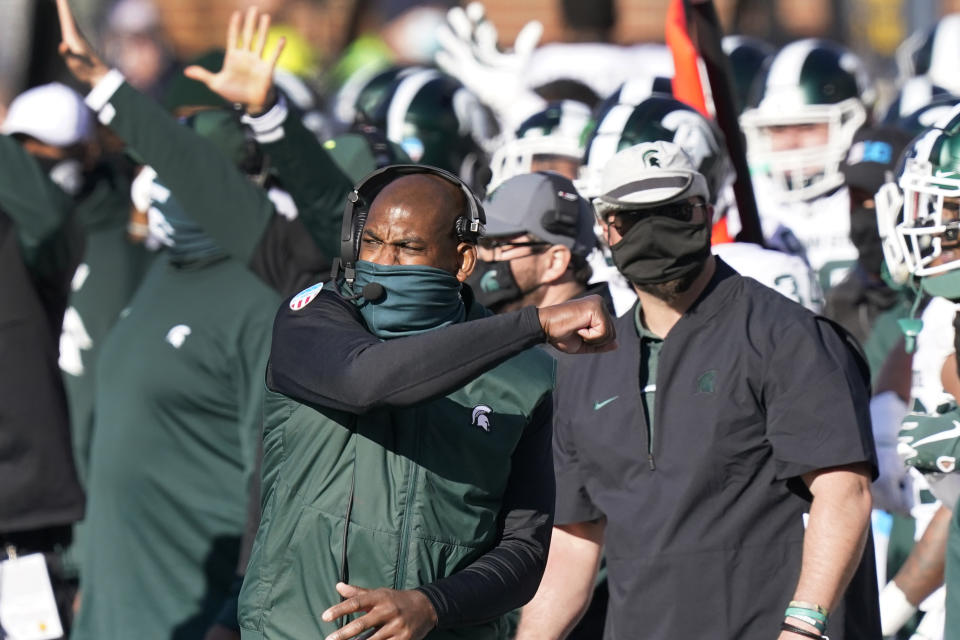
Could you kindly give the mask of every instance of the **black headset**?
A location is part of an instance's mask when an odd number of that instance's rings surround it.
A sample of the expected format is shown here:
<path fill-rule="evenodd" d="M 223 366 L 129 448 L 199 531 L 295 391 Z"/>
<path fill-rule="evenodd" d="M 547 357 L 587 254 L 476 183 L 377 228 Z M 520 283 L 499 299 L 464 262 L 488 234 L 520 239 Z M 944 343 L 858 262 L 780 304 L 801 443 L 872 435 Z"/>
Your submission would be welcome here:
<path fill-rule="evenodd" d="M 397 164 L 378 169 L 361 181 L 347 197 L 343 216 L 340 243 L 340 256 L 334 260 L 331 276 L 334 280 L 340 277 L 341 272 L 349 285 L 353 284 L 356 275 L 355 266 L 359 253 L 360 238 L 371 204 L 382 189 L 395 180 L 403 176 L 421 174 L 439 176 L 459 188 L 466 199 L 468 210 L 468 216 L 459 215 L 455 223 L 455 233 L 461 242 L 475 243 L 484 232 L 485 215 L 481 202 L 463 181 L 448 171 L 427 165 Z"/>
<path fill-rule="evenodd" d="M 554 234 L 570 237 L 575 239 L 579 239 L 580 216 L 581 205 L 586 202 L 578 193 L 573 183 L 567 178 L 551 171 L 541 171 L 537 173 L 548 178 L 557 196 L 556 207 L 545 212 L 542 216 L 540 222 L 544 230 Z"/>

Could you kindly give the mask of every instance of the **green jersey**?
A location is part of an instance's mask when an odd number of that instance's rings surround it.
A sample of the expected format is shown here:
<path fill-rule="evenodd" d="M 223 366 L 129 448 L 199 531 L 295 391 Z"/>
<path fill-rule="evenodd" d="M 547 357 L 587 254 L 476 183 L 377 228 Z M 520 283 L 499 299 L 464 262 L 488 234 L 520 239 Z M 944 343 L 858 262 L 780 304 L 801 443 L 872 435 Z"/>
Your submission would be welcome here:
<path fill-rule="evenodd" d="M 74 630 L 74 639 L 201 637 L 228 595 L 246 518 L 249 481 L 260 431 L 263 375 L 278 296 L 237 261 L 222 258 L 180 267 L 164 255 L 155 260 L 129 307 L 104 341 L 96 369 L 96 410 L 88 485 L 89 499 L 81 567 L 83 602 Z"/>
<path fill-rule="evenodd" d="M 66 310 L 60 340 L 59 366 L 63 372 L 69 407 L 74 451 L 81 481 L 85 481 L 93 416 L 93 368 L 103 339 L 116 321 L 120 312 L 129 302 L 149 263 L 150 255 L 142 245 L 132 243 L 126 235 L 130 209 L 130 181 L 114 163 L 103 163 L 88 176 L 90 185 L 78 198 L 75 215 L 85 238 L 85 254 L 72 279 L 69 306 Z"/>

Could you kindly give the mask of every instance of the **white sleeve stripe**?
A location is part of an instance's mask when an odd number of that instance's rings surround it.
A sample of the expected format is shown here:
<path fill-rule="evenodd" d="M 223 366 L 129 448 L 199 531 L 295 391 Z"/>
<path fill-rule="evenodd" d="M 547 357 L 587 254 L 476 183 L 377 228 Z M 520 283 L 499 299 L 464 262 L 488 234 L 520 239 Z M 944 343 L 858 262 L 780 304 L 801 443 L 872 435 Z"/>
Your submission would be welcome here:
<path fill-rule="evenodd" d="M 126 79 L 118 69 L 111 69 L 92 89 L 85 98 L 85 102 L 89 108 L 98 113 L 108 105 L 109 101 Z"/>
<path fill-rule="evenodd" d="M 253 117 L 246 115 L 242 116 L 242 122 L 250 126 L 254 133 L 255 138 L 258 142 L 265 143 L 274 142 L 283 138 L 283 125 L 288 115 L 289 111 L 286 100 L 282 93 L 278 93 L 278 98 L 276 103 L 271 109 L 259 116 Z"/>

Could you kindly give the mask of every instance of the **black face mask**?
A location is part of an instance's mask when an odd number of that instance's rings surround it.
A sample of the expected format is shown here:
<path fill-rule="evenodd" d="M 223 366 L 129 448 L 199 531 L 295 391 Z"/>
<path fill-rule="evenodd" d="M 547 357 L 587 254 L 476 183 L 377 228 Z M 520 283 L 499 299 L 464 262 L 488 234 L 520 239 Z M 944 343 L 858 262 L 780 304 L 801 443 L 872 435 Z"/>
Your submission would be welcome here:
<path fill-rule="evenodd" d="M 876 209 L 859 206 L 854 206 L 851 210 L 851 225 L 849 234 L 851 241 L 858 251 L 858 261 L 863 269 L 872 274 L 880 275 L 883 258 L 882 247 L 877 226 Z"/>
<path fill-rule="evenodd" d="M 514 277 L 508 260 L 491 262 L 478 259 L 474 271 L 465 281 L 471 288 L 478 303 L 492 310 L 519 299 L 531 292 L 522 290 Z"/>
<path fill-rule="evenodd" d="M 663 283 L 683 278 L 700 269 L 710 254 L 710 228 L 708 224 L 687 222 L 660 215 L 650 215 L 637 221 L 623 236 L 621 240 L 610 247 L 614 262 L 619 271 L 630 281 L 638 285 Z"/>

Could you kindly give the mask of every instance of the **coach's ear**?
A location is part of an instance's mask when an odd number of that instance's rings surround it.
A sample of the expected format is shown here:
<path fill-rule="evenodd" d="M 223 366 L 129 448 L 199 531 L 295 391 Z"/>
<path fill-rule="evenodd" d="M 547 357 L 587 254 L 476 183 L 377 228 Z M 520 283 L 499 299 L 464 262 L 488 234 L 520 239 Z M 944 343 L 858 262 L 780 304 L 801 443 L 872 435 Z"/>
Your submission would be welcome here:
<path fill-rule="evenodd" d="M 475 269 L 477 261 L 477 249 L 475 245 L 464 242 L 460 242 L 457 247 L 458 257 L 458 269 L 455 277 L 461 282 L 465 282 Z"/>

